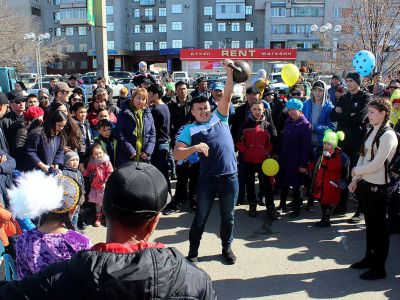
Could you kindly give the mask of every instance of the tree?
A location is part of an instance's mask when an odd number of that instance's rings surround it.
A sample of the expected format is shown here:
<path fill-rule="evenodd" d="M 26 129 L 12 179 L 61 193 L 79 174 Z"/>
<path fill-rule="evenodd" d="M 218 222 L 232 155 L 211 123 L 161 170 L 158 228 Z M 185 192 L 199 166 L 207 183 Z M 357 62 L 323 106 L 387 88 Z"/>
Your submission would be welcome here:
<path fill-rule="evenodd" d="M 41 32 L 41 26 L 31 18 L 20 14 L 14 10 L 10 9 L 3 0 L 0 0 L 0 29 L 0 40 L 2 41 L 0 44 L 0 66 L 13 66 L 19 71 L 23 71 L 30 65 L 36 65 L 36 43 L 24 39 L 24 35 L 29 32 L 34 32 L 36 35 Z M 44 43 L 41 47 L 41 61 L 44 66 L 49 64 L 57 60 L 63 59 L 67 56 L 62 52 L 66 42 L 62 39 L 56 39 L 54 38 L 49 41 Z"/>

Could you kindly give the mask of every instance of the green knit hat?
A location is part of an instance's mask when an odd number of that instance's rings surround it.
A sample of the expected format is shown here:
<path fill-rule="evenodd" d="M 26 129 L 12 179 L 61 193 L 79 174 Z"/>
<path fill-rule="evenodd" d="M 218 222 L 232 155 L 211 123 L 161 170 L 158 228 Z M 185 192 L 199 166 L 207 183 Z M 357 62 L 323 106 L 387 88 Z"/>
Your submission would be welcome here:
<path fill-rule="evenodd" d="M 324 132 L 323 142 L 325 143 L 325 142 L 330 144 L 335 148 L 336 148 L 339 140 L 342 141 L 343 141 L 345 136 L 343 131 L 341 131 L 335 132 L 329 129 Z"/>

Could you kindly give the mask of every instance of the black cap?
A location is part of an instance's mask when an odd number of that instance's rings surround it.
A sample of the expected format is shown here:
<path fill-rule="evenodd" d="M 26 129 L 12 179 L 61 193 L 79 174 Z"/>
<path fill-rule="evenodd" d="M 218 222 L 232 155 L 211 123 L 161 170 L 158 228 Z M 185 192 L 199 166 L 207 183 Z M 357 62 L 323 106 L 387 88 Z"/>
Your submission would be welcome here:
<path fill-rule="evenodd" d="M 361 77 L 359 73 L 355 72 L 350 72 L 346 75 L 346 79 L 349 78 L 356 82 L 360 87 L 361 85 Z"/>
<path fill-rule="evenodd" d="M 197 79 L 197 83 L 203 82 L 207 82 L 206 78 L 205 77 L 201 77 Z"/>
<path fill-rule="evenodd" d="M 104 209 L 106 213 L 112 211 L 118 214 L 129 215 L 134 215 L 151 218 L 161 211 L 171 200 L 166 179 L 160 171 L 152 165 L 144 163 L 130 162 L 122 166 L 114 171 L 109 178 L 106 184 L 103 201 Z"/>
<path fill-rule="evenodd" d="M 9 104 L 9 101 L 5 93 L 1 92 L 0 93 L 0 105 Z"/>
<path fill-rule="evenodd" d="M 78 80 L 76 76 L 75 75 L 71 75 L 68 79 L 69 80 Z"/>
<path fill-rule="evenodd" d="M 246 89 L 246 94 L 260 94 L 260 92 L 258 88 L 254 86 L 252 86 Z"/>
<path fill-rule="evenodd" d="M 14 90 L 13 90 L 8 93 L 7 94 L 8 101 L 12 103 L 19 100 L 21 101 L 25 101 L 26 100 L 22 93 L 22 92 Z"/>
<path fill-rule="evenodd" d="M 274 93 L 274 89 L 270 88 L 271 87 L 266 87 L 264 90 L 264 94 L 262 95 L 266 96 L 273 95 Z"/>
<path fill-rule="evenodd" d="M 178 87 L 182 85 L 186 85 L 187 88 L 189 88 L 188 83 L 187 83 L 183 81 L 179 81 L 175 83 L 175 87 L 177 90 Z"/>

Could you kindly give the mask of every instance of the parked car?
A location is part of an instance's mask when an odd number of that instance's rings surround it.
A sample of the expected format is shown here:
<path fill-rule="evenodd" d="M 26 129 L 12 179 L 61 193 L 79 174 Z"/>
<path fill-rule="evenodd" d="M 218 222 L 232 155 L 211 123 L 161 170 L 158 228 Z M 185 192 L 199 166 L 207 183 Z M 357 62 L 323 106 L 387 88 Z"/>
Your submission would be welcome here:
<path fill-rule="evenodd" d="M 111 76 L 116 79 L 127 78 L 131 78 L 133 77 L 133 73 L 126 71 L 110 71 L 109 74 L 109 76 Z"/>
<path fill-rule="evenodd" d="M 183 81 L 189 84 L 189 77 L 187 72 L 181 71 L 176 71 L 178 72 L 173 72 L 172 77 L 174 82 Z"/>
<path fill-rule="evenodd" d="M 290 87 L 282 81 L 281 73 L 271 73 L 268 78 L 268 79 L 270 82 L 269 86 L 278 92 L 279 91 L 286 90 Z"/>
<path fill-rule="evenodd" d="M 39 84 L 37 83 L 35 83 L 31 88 L 27 90 L 28 95 L 29 94 L 33 94 L 37 95 L 39 91 Z M 45 88 L 49 90 L 51 86 L 50 87 L 50 82 L 48 81 L 42 81 L 42 88 Z"/>
<path fill-rule="evenodd" d="M 88 97 L 92 97 L 93 92 L 97 87 L 97 76 L 82 76 L 81 80 L 83 81 L 82 88 L 83 86 L 86 91 L 86 96 Z M 110 87 L 111 87 L 113 91 L 113 95 L 111 96 L 116 99 L 119 95 L 120 89 L 125 86 L 123 86 L 120 82 L 115 80 L 113 77 L 109 76 L 109 79 L 106 84 Z"/>
<path fill-rule="evenodd" d="M 244 102 L 244 97 L 246 88 L 246 84 L 244 83 L 235 83 L 233 88 L 232 103 L 235 104 L 239 104 L 243 102 Z M 226 83 L 227 77 L 225 76 L 221 76 L 223 77 L 219 77 L 216 81 L 221 82 L 225 84 Z"/>
<path fill-rule="evenodd" d="M 216 81 L 218 81 L 218 79 L 224 76 L 225 76 L 225 74 L 221 74 L 217 73 L 219 74 L 209 74 L 206 76 L 206 80 L 208 84 L 208 85 L 210 88 L 212 84 Z"/>

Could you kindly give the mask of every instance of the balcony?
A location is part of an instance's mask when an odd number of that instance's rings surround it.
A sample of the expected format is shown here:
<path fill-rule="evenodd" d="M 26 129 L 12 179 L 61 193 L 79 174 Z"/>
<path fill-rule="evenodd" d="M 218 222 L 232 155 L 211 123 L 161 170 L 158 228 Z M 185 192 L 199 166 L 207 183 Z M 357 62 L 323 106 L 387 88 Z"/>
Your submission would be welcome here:
<path fill-rule="evenodd" d="M 60 3 L 60 9 L 67 8 L 82 8 L 86 7 L 86 0 L 61 0 Z"/>
<path fill-rule="evenodd" d="M 157 3 L 154 3 L 157 1 L 153 0 L 140 0 L 140 5 L 143 6 L 153 6 Z"/>
<path fill-rule="evenodd" d="M 154 15 L 150 15 L 152 16 L 141 16 L 141 22 L 145 23 L 152 22 L 156 22 L 156 16 Z"/>

